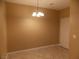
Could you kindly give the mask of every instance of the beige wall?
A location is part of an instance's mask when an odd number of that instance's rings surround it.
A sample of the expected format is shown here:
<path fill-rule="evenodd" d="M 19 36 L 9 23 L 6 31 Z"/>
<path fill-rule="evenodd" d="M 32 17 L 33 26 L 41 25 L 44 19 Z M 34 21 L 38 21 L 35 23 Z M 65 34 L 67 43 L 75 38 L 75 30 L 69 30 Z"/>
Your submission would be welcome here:
<path fill-rule="evenodd" d="M 70 37 L 70 59 L 79 59 L 79 0 L 71 0 L 71 7 L 70 12 L 71 10 L 70 16 L 71 22 L 70 26 L 71 24 Z"/>
<path fill-rule="evenodd" d="M 70 17 L 70 7 L 60 10 L 60 18 L 65 18 L 68 17 L 66 18 Z"/>
<path fill-rule="evenodd" d="M 70 25 L 70 8 L 67 8 L 60 10 L 60 45 L 64 47 L 64 48 L 68 48 L 69 50 L 69 37 Z"/>
<path fill-rule="evenodd" d="M 59 20 L 58 11 L 54 10 L 40 8 L 40 11 L 42 11 L 46 14 L 45 15 L 44 17 L 36 18 L 31 16 L 33 11 L 35 11 L 35 8 L 30 6 L 26 6 L 17 4 L 10 3 L 6 3 L 7 7 L 7 25 L 8 29 L 7 27 L 8 33 L 8 50 L 9 52 L 17 50 L 22 50 L 36 47 L 48 45 L 54 44 L 58 44 L 59 42 Z"/>
<path fill-rule="evenodd" d="M 60 20 L 60 45 L 65 48 L 68 48 L 69 50 L 69 31 L 70 29 L 69 24 L 70 26 L 69 18 L 63 18 L 61 19 Z"/>
<path fill-rule="evenodd" d="M 0 58 L 4 58 L 4 56 L 5 56 L 7 51 L 6 40 L 6 27 L 5 14 L 5 4 L 4 3 L 0 1 Z"/>

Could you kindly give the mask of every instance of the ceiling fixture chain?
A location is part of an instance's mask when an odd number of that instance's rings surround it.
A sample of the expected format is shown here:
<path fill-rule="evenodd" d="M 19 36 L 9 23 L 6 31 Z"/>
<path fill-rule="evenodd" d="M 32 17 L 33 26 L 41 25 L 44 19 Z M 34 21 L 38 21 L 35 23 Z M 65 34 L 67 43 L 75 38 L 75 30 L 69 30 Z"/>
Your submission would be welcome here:
<path fill-rule="evenodd" d="M 40 12 L 39 11 L 39 0 L 36 0 L 36 10 L 37 11 L 33 12 L 32 16 L 35 17 L 39 17 L 44 16 L 44 13 Z"/>

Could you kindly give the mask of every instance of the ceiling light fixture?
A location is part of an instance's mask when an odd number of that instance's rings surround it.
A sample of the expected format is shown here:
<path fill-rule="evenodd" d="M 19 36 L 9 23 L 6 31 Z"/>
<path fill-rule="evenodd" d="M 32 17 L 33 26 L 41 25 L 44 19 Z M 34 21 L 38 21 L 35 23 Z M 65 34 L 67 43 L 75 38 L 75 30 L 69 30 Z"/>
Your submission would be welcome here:
<path fill-rule="evenodd" d="M 40 1 L 36 0 L 37 1 L 36 4 L 36 11 L 32 13 L 32 16 L 35 17 L 39 17 L 44 16 L 44 13 L 43 12 L 39 12 L 39 2 Z"/>

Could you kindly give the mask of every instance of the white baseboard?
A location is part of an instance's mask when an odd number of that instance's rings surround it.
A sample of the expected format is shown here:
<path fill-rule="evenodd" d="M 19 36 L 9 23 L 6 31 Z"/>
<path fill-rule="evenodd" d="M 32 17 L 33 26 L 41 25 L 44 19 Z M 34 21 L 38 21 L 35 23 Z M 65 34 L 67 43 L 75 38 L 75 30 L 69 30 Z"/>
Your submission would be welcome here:
<path fill-rule="evenodd" d="M 61 44 L 58 45 L 66 49 L 69 49 L 69 47 L 64 46 Z"/>
<path fill-rule="evenodd" d="M 54 44 L 50 45 L 44 46 L 34 48 L 22 50 L 19 51 L 9 52 L 8 55 L 10 54 L 14 54 L 23 52 L 35 50 L 43 48 L 46 48 L 54 46 L 58 46 L 60 44 Z"/>

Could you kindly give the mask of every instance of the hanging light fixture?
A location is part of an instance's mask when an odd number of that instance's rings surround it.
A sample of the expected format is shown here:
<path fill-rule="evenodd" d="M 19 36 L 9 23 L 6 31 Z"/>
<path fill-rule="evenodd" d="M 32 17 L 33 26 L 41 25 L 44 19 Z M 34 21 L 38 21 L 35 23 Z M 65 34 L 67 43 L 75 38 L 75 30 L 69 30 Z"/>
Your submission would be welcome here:
<path fill-rule="evenodd" d="M 39 1 L 37 0 L 36 5 L 36 10 L 37 11 L 33 12 L 32 16 L 35 17 L 39 17 L 44 16 L 44 13 L 43 12 L 39 12 L 38 8 L 39 10 Z"/>

